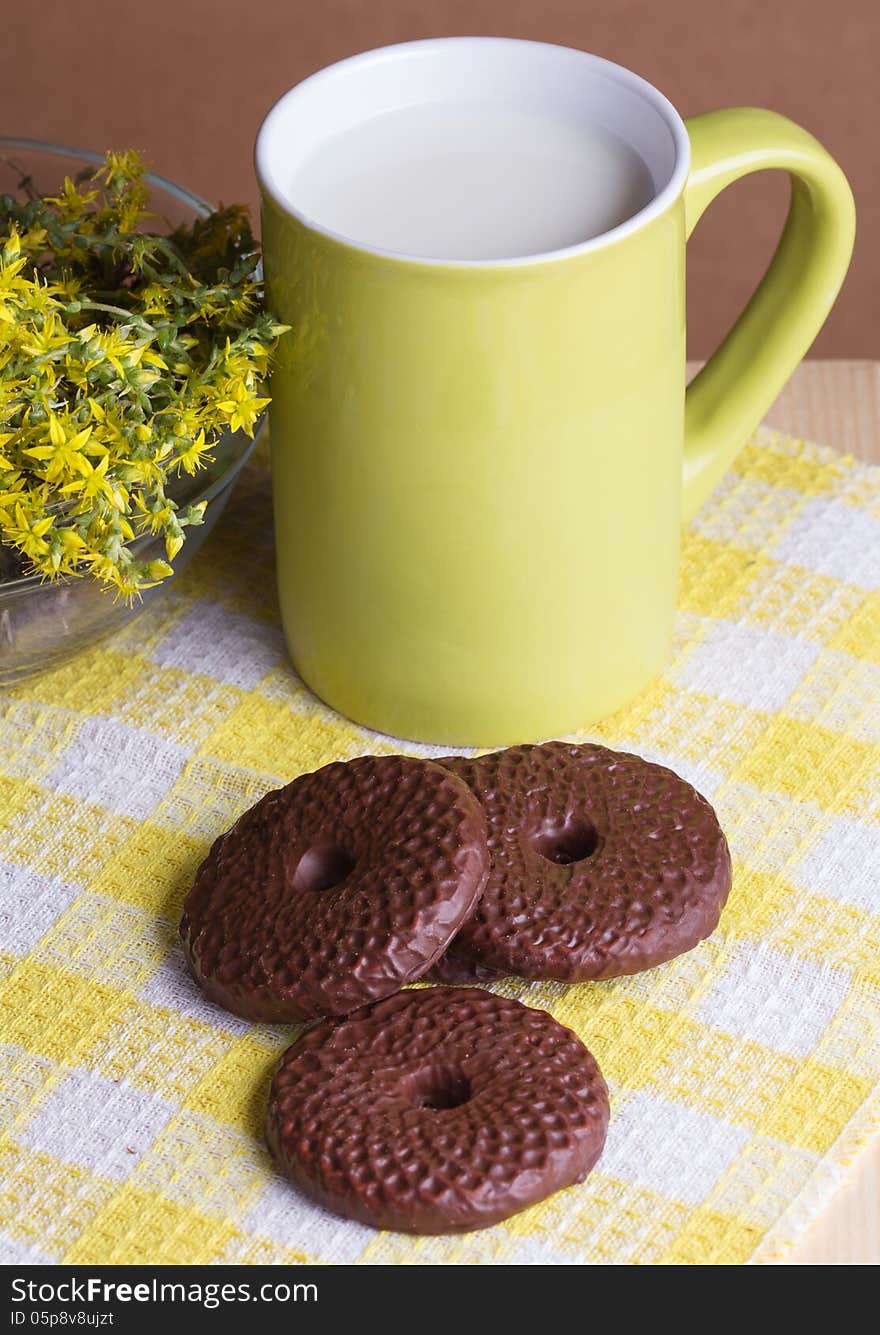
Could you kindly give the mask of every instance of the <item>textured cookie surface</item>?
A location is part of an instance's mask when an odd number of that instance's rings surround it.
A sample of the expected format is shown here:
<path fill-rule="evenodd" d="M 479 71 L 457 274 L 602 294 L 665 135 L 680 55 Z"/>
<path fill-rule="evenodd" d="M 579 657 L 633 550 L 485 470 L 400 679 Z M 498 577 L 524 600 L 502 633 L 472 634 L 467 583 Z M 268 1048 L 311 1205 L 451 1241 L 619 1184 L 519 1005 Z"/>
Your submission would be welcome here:
<path fill-rule="evenodd" d="M 453 944 L 455 956 L 467 955 L 485 967 L 527 978 L 573 982 L 632 973 L 660 964 L 692 948 L 715 929 L 732 881 L 728 846 L 711 805 L 689 784 L 667 768 L 598 746 L 554 742 L 538 746 L 521 746 L 472 760 L 452 757 L 438 761 L 465 780 L 486 811 L 491 865 L 485 893 Z"/>
<path fill-rule="evenodd" d="M 602 1151 L 608 1119 L 607 1091 L 596 1062 L 578 1038 L 546 1013 L 478 989 L 430 988 L 401 993 L 337 1021 L 326 1020 L 305 1033 L 282 1057 L 270 1091 L 266 1139 L 280 1169 L 306 1193 L 334 1212 L 380 1227 L 426 1234 L 461 1232 L 492 1225 L 565 1186 L 584 1179 Z"/>
<path fill-rule="evenodd" d="M 185 903 L 180 931 L 191 968 L 207 995 L 232 1012 L 255 1021 L 285 1022 L 350 1011 L 366 1002 L 387 996 L 425 974 L 473 908 L 485 882 L 488 865 L 484 815 L 464 782 L 433 763 L 401 757 L 364 757 L 345 763 L 333 763 L 265 796 L 216 842 L 200 868 Z"/>

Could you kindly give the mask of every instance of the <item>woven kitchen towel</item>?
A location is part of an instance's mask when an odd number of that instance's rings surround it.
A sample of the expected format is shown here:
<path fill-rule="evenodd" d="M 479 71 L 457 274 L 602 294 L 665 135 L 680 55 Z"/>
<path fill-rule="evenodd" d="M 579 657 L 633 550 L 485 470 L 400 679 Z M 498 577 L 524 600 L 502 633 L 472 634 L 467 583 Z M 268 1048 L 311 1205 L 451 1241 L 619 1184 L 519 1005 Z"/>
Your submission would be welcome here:
<path fill-rule="evenodd" d="M 398 750 L 398 743 L 348 723 L 315 700 L 285 662 L 274 597 L 268 479 L 259 467 L 247 472 L 217 534 L 181 581 L 116 639 L 0 698 L 0 1199 L 1 1259 L 89 1263 L 284 1262 L 435 1263 L 736 1262 L 778 1260 L 825 1204 L 878 1124 L 880 1044 L 880 471 L 765 430 L 747 447 L 686 535 L 675 650 L 662 677 L 628 709 L 585 735 L 671 765 L 714 801 L 734 852 L 735 884 L 718 932 L 690 954 L 639 977 L 573 987 L 505 981 L 497 989 L 549 1010 L 583 1037 L 607 1075 L 614 1105 L 606 1151 L 589 1180 L 487 1232 L 440 1240 L 379 1233 L 324 1213 L 275 1176 L 260 1137 L 267 1081 L 290 1030 L 248 1026 L 207 1003 L 186 973 L 175 938 L 182 897 L 212 838 L 269 787 L 336 758 Z"/>

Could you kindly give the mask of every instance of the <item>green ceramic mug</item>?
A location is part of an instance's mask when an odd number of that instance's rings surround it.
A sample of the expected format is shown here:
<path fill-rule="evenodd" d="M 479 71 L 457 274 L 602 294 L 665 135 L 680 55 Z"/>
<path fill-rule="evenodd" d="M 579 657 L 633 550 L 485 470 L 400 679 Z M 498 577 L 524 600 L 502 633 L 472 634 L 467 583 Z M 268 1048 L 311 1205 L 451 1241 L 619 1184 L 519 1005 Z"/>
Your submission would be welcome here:
<path fill-rule="evenodd" d="M 272 310 L 289 326 L 272 381 L 271 435 L 280 599 L 288 649 L 303 679 L 327 702 L 360 723 L 406 738 L 451 745 L 497 746 L 574 731 L 626 703 L 658 672 L 668 651 L 675 605 L 681 522 L 693 514 L 762 416 L 826 318 L 846 272 L 854 237 L 854 207 L 845 175 L 813 137 L 780 115 L 757 109 L 724 110 L 684 120 L 656 89 L 629 71 L 579 50 L 505 39 L 459 38 L 410 43 L 355 56 L 309 78 L 278 101 L 258 133 L 255 163 L 262 191 L 265 268 Z M 476 99 L 545 104 L 602 124 L 635 148 L 651 173 L 652 197 L 633 217 L 582 244 L 523 258 L 488 260 L 415 259 L 333 233 L 304 215 L 296 198 L 295 165 L 330 137 L 378 114 L 414 104 Z M 703 211 L 725 185 L 767 167 L 789 172 L 793 188 L 786 227 L 771 266 L 736 326 L 685 392 L 685 241 Z"/>

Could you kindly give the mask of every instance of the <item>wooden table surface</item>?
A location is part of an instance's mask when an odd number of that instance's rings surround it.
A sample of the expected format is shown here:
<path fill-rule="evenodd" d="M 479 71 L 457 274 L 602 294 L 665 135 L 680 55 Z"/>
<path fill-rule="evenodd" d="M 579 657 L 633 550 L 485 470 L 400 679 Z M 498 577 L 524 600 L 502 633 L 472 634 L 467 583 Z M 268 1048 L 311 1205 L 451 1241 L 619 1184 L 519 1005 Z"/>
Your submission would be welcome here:
<path fill-rule="evenodd" d="M 765 419 L 772 426 L 880 465 L 880 361 L 807 361 L 801 364 Z M 880 1135 L 871 1147 L 857 1162 L 849 1184 L 841 1188 L 822 1217 L 813 1223 L 789 1258 L 792 1264 L 875 1264 L 880 1262 Z"/>

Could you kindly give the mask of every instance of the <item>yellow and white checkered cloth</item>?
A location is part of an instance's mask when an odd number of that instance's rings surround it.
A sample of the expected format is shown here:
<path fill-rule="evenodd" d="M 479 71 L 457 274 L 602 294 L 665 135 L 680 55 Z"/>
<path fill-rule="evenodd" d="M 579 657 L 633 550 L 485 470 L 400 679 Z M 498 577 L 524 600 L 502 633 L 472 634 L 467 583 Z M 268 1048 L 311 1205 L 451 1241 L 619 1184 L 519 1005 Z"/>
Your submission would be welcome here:
<path fill-rule="evenodd" d="M 603 1066 L 614 1100 L 607 1148 L 590 1180 L 487 1232 L 451 1239 L 420 1239 L 372 1231 L 321 1212 L 275 1176 L 260 1137 L 267 1081 L 290 1030 L 248 1026 L 207 1003 L 184 971 L 175 931 L 184 893 L 211 840 L 267 788 L 333 759 L 398 749 L 397 743 L 347 723 L 312 698 L 285 662 L 274 597 L 268 478 L 260 467 L 247 471 L 216 536 L 180 582 L 114 640 L 0 698 L 0 1227 L 2 1260 L 95 1263 L 274 1262 L 444 1263 L 731 1262 L 778 1260 L 829 1198 L 880 1121 L 880 688 L 880 471 L 764 430 L 745 450 L 686 536 L 675 651 L 662 677 L 631 707 L 588 735 L 667 763 L 693 781 L 715 804 L 735 857 L 735 885 L 719 931 L 692 953 L 640 977 L 572 987 L 504 981 L 498 989 L 549 1011 L 580 1034 Z"/>

